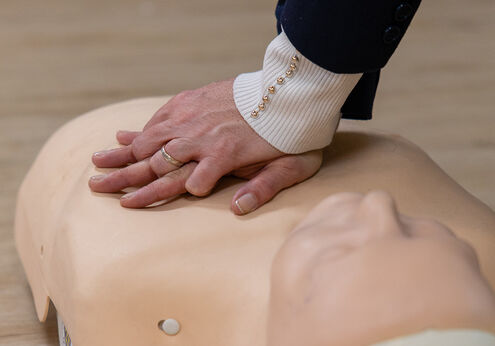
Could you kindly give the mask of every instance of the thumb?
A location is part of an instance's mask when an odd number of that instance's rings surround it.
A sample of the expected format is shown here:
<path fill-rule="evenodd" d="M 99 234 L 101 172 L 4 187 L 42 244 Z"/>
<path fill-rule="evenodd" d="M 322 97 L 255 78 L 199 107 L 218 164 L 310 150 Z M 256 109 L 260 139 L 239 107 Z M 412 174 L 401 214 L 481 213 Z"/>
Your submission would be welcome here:
<path fill-rule="evenodd" d="M 269 201 L 278 193 L 282 190 L 293 185 L 303 181 L 315 174 L 321 165 L 321 161 L 322 155 L 320 150 L 298 155 L 294 155 L 284 156 L 269 163 L 262 170 L 239 189 L 234 196 L 231 204 L 231 208 L 234 213 L 238 215 L 248 214 Z"/>

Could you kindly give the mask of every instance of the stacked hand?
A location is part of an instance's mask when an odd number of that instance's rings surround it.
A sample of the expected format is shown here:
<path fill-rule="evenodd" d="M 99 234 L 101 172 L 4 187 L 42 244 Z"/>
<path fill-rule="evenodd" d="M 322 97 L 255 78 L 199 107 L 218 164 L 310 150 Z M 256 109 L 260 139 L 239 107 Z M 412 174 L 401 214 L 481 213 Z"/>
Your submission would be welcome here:
<path fill-rule="evenodd" d="M 119 148 L 98 152 L 93 155 L 93 163 L 99 168 L 119 168 L 111 173 L 92 177 L 89 182 L 90 188 L 97 192 L 118 192 L 129 187 L 140 187 L 137 191 L 125 195 L 120 199 L 123 207 L 140 208 L 188 192 L 197 196 L 207 196 L 222 176 L 230 174 L 250 180 L 235 193 L 231 207 L 236 214 L 244 214 L 250 212 L 270 200 L 281 190 L 309 178 L 320 168 L 322 155 L 320 150 L 297 155 L 287 155 L 277 150 L 255 133 L 238 112 L 233 99 L 233 79 L 224 81 L 213 83 L 199 89 L 179 93 L 157 111 L 141 132 L 121 131 L 117 132 L 117 140 L 123 146 Z"/>

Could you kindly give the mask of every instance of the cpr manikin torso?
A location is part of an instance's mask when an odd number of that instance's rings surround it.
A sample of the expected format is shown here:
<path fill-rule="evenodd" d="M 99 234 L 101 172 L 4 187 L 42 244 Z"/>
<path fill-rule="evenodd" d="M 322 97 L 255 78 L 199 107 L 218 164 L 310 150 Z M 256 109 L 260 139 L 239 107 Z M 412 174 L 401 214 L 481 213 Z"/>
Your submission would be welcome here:
<path fill-rule="evenodd" d="M 87 186 L 87 179 L 96 173 L 90 160 L 91 152 L 116 145 L 113 140 L 116 129 L 139 129 L 165 99 L 155 98 L 128 102 L 96 110 L 67 124 L 53 136 L 42 150 L 22 186 L 19 196 L 16 220 L 17 245 L 34 295 L 38 316 L 45 319 L 50 298 L 62 317 L 76 346 L 95 345 L 168 345 L 265 346 L 270 267 L 275 254 L 289 233 L 311 209 L 326 197 L 337 192 L 366 192 L 372 189 L 386 190 L 394 197 L 401 212 L 409 216 L 433 218 L 446 225 L 475 248 L 479 257 L 482 271 L 491 286 L 495 287 L 495 214 L 452 180 L 418 148 L 398 137 L 373 133 L 342 123 L 340 132 L 327 152 L 322 169 L 312 178 L 283 192 L 267 205 L 248 216 L 235 216 L 229 211 L 230 201 L 241 181 L 225 179 L 211 196 L 202 199 L 186 196 L 159 207 L 143 210 L 122 209 L 115 195 L 92 193 Z M 181 330 L 171 337 L 158 328 L 158 322 L 171 318 L 180 322 Z"/>

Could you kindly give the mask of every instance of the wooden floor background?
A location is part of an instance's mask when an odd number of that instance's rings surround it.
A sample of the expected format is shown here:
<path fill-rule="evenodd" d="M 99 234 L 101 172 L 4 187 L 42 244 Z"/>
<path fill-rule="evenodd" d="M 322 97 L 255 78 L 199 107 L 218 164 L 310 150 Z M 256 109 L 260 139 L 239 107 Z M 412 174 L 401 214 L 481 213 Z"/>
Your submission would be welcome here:
<path fill-rule="evenodd" d="M 274 0 L 190 0 L 186 1 L 158 0 L 94 0 L 64 1 L 0 0 L 0 345 L 56 345 L 56 327 L 53 313 L 44 325 L 37 322 L 27 283 L 13 244 L 13 219 L 16 190 L 40 147 L 50 134 L 64 122 L 95 107 L 136 97 L 170 94 L 260 68 L 265 47 L 275 34 Z M 424 0 L 420 9 L 402 44 L 383 72 L 375 106 L 374 119 L 368 126 L 397 132 L 419 144 L 452 176 L 468 190 L 494 209 L 495 203 L 495 6 L 494 0 Z"/>

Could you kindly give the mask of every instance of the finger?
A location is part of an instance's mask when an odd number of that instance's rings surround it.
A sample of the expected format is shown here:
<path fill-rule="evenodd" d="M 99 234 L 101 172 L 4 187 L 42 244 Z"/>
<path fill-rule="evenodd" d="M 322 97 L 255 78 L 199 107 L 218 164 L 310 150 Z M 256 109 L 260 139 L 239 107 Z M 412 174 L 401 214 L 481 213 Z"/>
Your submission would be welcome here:
<path fill-rule="evenodd" d="M 284 156 L 270 163 L 236 192 L 231 203 L 231 208 L 234 213 L 238 215 L 248 214 L 269 201 L 279 192 L 284 189 L 307 179 L 317 172 L 321 164 L 321 153 L 312 152 L 301 155 L 296 155 Z"/>
<path fill-rule="evenodd" d="M 204 196 L 208 194 L 212 190 L 219 179 L 224 175 L 230 172 L 230 170 L 222 166 L 219 161 L 214 159 L 210 157 L 207 157 L 199 162 L 198 166 L 196 168 L 189 178 L 186 183 L 186 188 L 188 192 L 196 196 Z"/>
<path fill-rule="evenodd" d="M 269 160 L 271 161 L 266 161 L 242 167 L 233 171 L 232 172 L 231 174 L 237 177 L 246 179 L 250 179 L 257 175 L 259 172 L 261 170 L 273 160 Z"/>
<path fill-rule="evenodd" d="M 183 163 L 186 163 L 190 161 L 195 157 L 196 149 L 196 145 L 190 140 L 186 138 L 181 138 L 177 139 L 170 140 L 165 146 L 166 153 L 176 160 L 177 160 Z M 163 154 L 160 149 L 151 157 L 150 161 L 150 165 L 156 175 L 160 177 L 178 168 L 179 167 L 169 162 Z"/>
<path fill-rule="evenodd" d="M 187 192 L 184 184 L 198 163 L 191 162 L 178 169 L 171 172 L 136 191 L 125 195 L 121 199 L 121 206 L 129 208 L 140 208 L 148 206 L 156 202 L 162 201 L 179 195 Z"/>
<path fill-rule="evenodd" d="M 107 150 L 100 151 L 94 153 L 92 157 L 92 161 L 96 167 L 103 168 L 113 168 L 122 167 L 130 163 L 136 162 L 136 159 L 133 153 L 131 145 L 124 147 Z"/>
<path fill-rule="evenodd" d="M 151 156 L 159 150 L 162 146 L 164 144 L 169 141 L 175 137 L 178 137 L 178 134 L 174 135 L 174 130 L 170 121 L 165 121 L 160 123 L 159 123 L 143 132 L 133 140 L 132 147 L 133 152 L 134 156 L 138 161 Z"/>
<path fill-rule="evenodd" d="M 142 133 L 141 131 L 133 131 L 119 130 L 116 134 L 116 138 L 120 145 L 130 145 L 136 137 Z"/>
<path fill-rule="evenodd" d="M 158 110 L 146 124 L 143 129 L 143 131 L 145 131 L 151 127 L 155 125 L 168 119 L 169 117 L 169 113 L 168 111 L 170 107 L 169 105 L 170 101 L 169 101 Z"/>
<path fill-rule="evenodd" d="M 107 174 L 98 175 L 90 178 L 89 183 L 89 187 L 96 192 L 117 192 L 129 187 L 144 186 L 157 178 L 157 177 L 151 168 L 148 160 L 145 160 Z"/>

